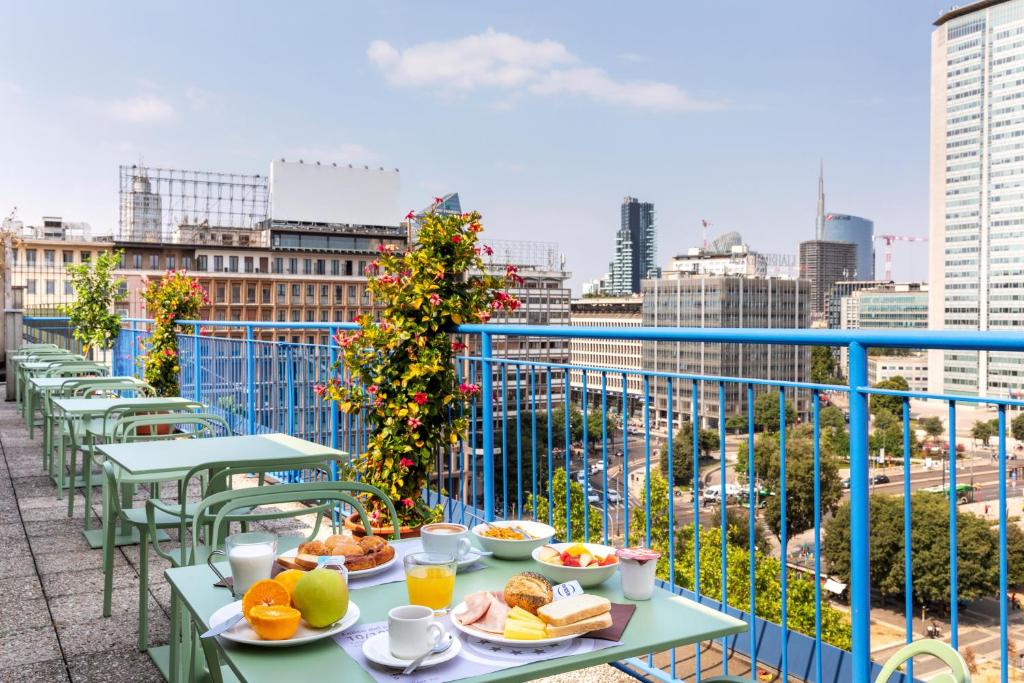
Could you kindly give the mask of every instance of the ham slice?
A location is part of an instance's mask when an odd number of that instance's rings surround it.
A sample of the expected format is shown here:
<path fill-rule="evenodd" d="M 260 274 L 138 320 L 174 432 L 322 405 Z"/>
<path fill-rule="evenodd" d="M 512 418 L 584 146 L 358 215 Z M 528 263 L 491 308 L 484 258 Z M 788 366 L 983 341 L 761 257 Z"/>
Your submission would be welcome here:
<path fill-rule="evenodd" d="M 499 634 L 503 632 L 509 609 L 500 594 L 486 591 L 482 591 L 466 596 L 465 601 L 466 609 L 455 617 L 464 625 L 472 625 L 481 630 Z"/>

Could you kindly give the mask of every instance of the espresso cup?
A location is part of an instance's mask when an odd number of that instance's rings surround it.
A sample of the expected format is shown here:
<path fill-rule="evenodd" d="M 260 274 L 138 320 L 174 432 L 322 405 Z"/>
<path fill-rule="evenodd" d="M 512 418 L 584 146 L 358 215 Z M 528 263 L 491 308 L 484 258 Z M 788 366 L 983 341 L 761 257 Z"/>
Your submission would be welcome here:
<path fill-rule="evenodd" d="M 406 605 L 392 608 L 388 613 L 388 633 L 389 649 L 392 656 L 402 660 L 412 660 L 431 650 L 446 635 L 443 627 L 434 621 L 434 611 L 428 607 L 417 605 Z"/>
<path fill-rule="evenodd" d="M 460 524 L 441 522 L 424 526 L 421 530 L 421 543 L 425 552 L 452 555 L 458 561 L 464 560 L 473 551 L 468 528 Z"/>

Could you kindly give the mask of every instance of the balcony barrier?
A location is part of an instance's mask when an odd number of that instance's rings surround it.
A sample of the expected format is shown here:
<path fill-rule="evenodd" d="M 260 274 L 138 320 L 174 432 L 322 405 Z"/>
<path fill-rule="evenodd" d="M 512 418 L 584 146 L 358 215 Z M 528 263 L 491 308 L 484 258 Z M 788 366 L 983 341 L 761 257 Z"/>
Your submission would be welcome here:
<path fill-rule="evenodd" d="M 564 535 L 621 539 L 650 544 L 653 537 L 667 536 L 668 560 L 664 586 L 716 609 L 725 609 L 752 624 L 748 633 L 721 640 L 722 651 L 741 654 L 788 676 L 816 682 L 871 681 L 881 668 L 872 659 L 871 630 L 872 601 L 869 506 L 871 481 L 869 397 L 892 396 L 902 408 L 903 553 L 891 561 L 903 564 L 905 642 L 914 640 L 911 457 L 913 453 L 910 400 L 926 399 L 944 404 L 947 415 L 949 548 L 959 548 L 956 425 L 958 404 L 983 404 L 996 409 L 998 544 L 998 628 L 1001 681 L 1009 680 L 1007 513 L 1008 412 L 1024 409 L 1022 400 L 878 389 L 867 385 L 869 348 L 1024 352 L 1024 337 L 1015 334 L 985 333 L 730 329 L 540 327 L 536 326 L 465 325 L 457 328 L 473 352 L 457 358 L 459 380 L 479 384 L 483 390 L 470 406 L 470 429 L 464 440 L 439 457 L 427 501 L 442 505 L 449 520 L 472 523 L 472 518 L 530 516 L 561 525 Z M 316 398 L 312 386 L 328 378 L 339 351 L 333 335 L 355 324 L 183 321 L 179 337 L 181 393 L 224 413 L 236 433 L 283 432 L 359 454 L 367 441 L 366 425 L 360 417 L 345 415 Z M 610 340 L 707 345 L 720 351 L 782 346 L 847 348 L 849 362 L 847 385 L 571 365 L 513 355 L 533 347 L 513 342 L 551 339 Z M 824 642 L 824 612 L 835 613 L 823 594 L 821 474 L 822 410 L 828 399 L 849 404 L 849 650 Z M 691 454 L 701 452 L 700 402 L 717 399 L 718 500 L 717 568 L 702 560 L 702 522 L 697 506 L 702 478 L 699 458 L 693 457 L 691 500 L 670 484 L 662 526 L 651 523 L 663 501 L 652 501 L 652 454 L 659 429 L 664 431 L 668 473 L 673 473 L 675 429 L 687 419 L 692 429 Z M 787 488 L 787 439 L 795 439 L 802 428 L 787 419 L 787 400 L 804 397 L 813 449 L 813 565 L 808 567 L 814 594 L 814 619 L 801 633 L 791 628 L 790 590 L 805 590 L 807 579 L 789 560 L 788 507 L 795 491 Z M 778 399 L 778 457 L 777 496 L 780 555 L 778 621 L 755 616 L 759 599 L 757 564 L 765 558 L 755 547 L 757 507 L 764 495 L 754 469 L 760 445 L 755 429 L 755 397 L 768 391 Z M 113 352 L 113 373 L 140 375 L 149 335 L 149 320 L 127 320 Z M 746 419 L 740 439 L 749 454 L 744 486 L 734 497 L 727 492 L 726 417 L 737 413 Z M 594 505 L 583 504 L 582 514 L 572 514 L 571 486 L 565 485 L 565 500 L 554 501 L 556 467 L 568 476 L 590 471 L 593 463 L 601 482 L 597 488 L 586 474 L 582 479 L 584 501 L 595 487 Z M 950 642 L 957 649 L 960 635 L 959 552 L 948 554 Z M 727 509 L 731 498 L 739 498 L 747 514 L 747 548 L 730 548 Z M 45 341 L 68 330 L 60 318 L 25 318 L 26 338 Z M 553 414 L 575 394 L 582 412 L 582 436 L 574 440 L 571 418 L 555 433 Z M 677 526 L 691 534 L 692 576 L 676 574 Z M 650 658 L 626 662 L 666 681 L 676 677 L 676 657 L 662 672 Z M 738 552 L 746 553 L 745 590 L 737 591 L 728 560 Z M 291 335 L 296 330 L 328 341 L 313 344 L 264 339 Z M 671 428 L 658 417 L 652 387 L 660 387 Z M 317 476 L 337 476 L 337 472 L 279 472 L 288 481 Z M 628 393 L 629 379 L 639 379 L 642 389 L 638 406 Z M 570 370 L 582 374 L 582 391 L 570 385 Z M 701 649 L 696 648 L 695 663 L 699 681 Z M 585 418 L 596 408 L 600 426 Z M 729 396 L 740 401 L 739 409 L 727 405 Z M 555 519 L 556 506 L 563 506 L 564 519 Z M 912 666 L 901 680 L 915 680 Z M 622 388 L 617 394 L 608 390 L 609 382 Z M 690 514 L 692 527 L 677 518 Z M 631 440 L 631 423 L 640 429 Z"/>

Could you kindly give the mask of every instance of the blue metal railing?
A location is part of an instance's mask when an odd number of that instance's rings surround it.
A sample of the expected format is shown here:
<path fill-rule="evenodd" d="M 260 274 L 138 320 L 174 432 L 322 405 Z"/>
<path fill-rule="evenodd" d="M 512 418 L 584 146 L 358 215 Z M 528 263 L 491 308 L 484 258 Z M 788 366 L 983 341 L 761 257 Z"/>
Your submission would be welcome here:
<path fill-rule="evenodd" d="M 444 506 L 446 516 L 464 523 L 471 514 L 539 517 L 551 523 L 564 522 L 564 535 L 589 538 L 593 528 L 604 539 L 652 543 L 654 537 L 667 536 L 666 587 L 749 621 L 750 633 L 721 640 L 722 651 L 746 656 L 783 674 L 814 681 L 870 681 L 879 669 L 871 657 L 871 621 L 869 397 L 894 396 L 901 401 L 903 496 L 905 641 L 914 639 L 911 458 L 914 454 L 910 399 L 927 399 L 948 403 L 950 548 L 957 548 L 956 431 L 957 403 L 988 404 L 998 410 L 998 602 L 1001 681 L 1008 681 L 1007 412 L 1024 407 L 1022 400 L 882 390 L 868 386 L 867 366 L 870 347 L 1024 352 L 1024 338 L 1014 334 L 987 333 L 647 328 L 606 328 L 464 325 L 456 333 L 477 339 L 479 352 L 458 358 L 458 377 L 481 386 L 480 396 L 466 407 L 471 429 L 462 442 L 439 458 L 428 499 Z M 337 345 L 271 341 L 258 338 L 285 330 L 308 330 L 332 338 L 337 330 L 355 329 L 355 324 L 180 321 L 188 333 L 180 335 L 181 392 L 224 412 L 237 432 L 282 431 L 358 454 L 366 446 L 365 422 L 314 399 L 313 385 L 330 376 Z M 501 354 L 502 343 L 512 338 L 627 339 L 649 342 L 846 347 L 849 356 L 848 385 L 674 373 L 545 362 Z M 830 645 L 823 634 L 824 611 L 836 608 L 821 595 L 823 510 L 821 405 L 827 396 L 845 397 L 849 404 L 849 613 L 850 652 Z M 801 394 L 808 396 L 813 448 L 813 531 L 814 624 L 800 632 L 791 628 L 790 596 L 803 577 L 792 572 L 788 560 L 788 450 L 798 430 L 787 422 L 787 400 Z M 760 485 L 756 478 L 755 398 L 764 391 L 776 392 L 778 409 L 779 584 L 781 594 L 777 622 L 757 616 L 757 552 L 755 546 Z M 730 585 L 728 527 L 726 416 L 745 414 L 747 461 L 747 591 Z M 703 530 L 718 532 L 719 578 L 708 588 L 699 505 L 703 474 L 710 481 L 716 469 L 718 479 L 720 524 Z M 148 320 L 127 320 L 114 352 L 115 374 L 137 374 L 149 333 Z M 692 505 L 686 505 L 674 484 L 674 429 L 688 417 L 692 430 Z M 700 421 L 704 387 L 717 388 L 718 466 L 702 473 Z M 587 472 L 593 455 L 602 470 L 598 515 L 586 503 L 577 518 L 569 482 L 577 465 Z M 669 481 L 667 501 L 652 501 L 652 451 L 661 441 L 664 445 Z M 956 648 L 960 635 L 957 552 L 949 560 L 950 639 Z M 630 440 L 627 415 L 634 400 L 627 389 L 627 379 L 639 379 L 642 438 Z M 578 433 L 566 409 L 563 434 L 553 422 L 575 389 L 584 419 Z M 609 375 L 621 379 L 620 427 L 610 425 Z M 678 573 L 676 567 L 688 536 L 692 541 L 692 576 Z M 564 500 L 554 501 L 555 467 L 566 471 Z M 58 328 L 62 319 L 25 319 L 29 329 Z M 653 528 L 656 505 L 666 504 L 667 529 Z M 652 383 L 665 387 L 666 409 L 653 405 Z M 587 418 L 593 405 L 600 405 L 600 435 Z M 727 407 L 727 390 L 734 388 L 743 404 Z M 568 370 L 582 371 L 582 386 L 572 387 Z M 630 664 L 654 672 L 653 660 L 630 660 Z M 692 653 L 698 681 L 702 672 L 699 647 Z M 584 502 L 591 493 L 591 476 L 582 476 Z M 622 500 L 620 507 L 608 504 L 612 489 Z M 679 516 L 693 516 L 691 534 Z M 621 456 L 612 454 L 616 438 L 621 438 Z M 668 675 L 676 676 L 676 656 L 672 656 Z M 281 473 L 283 478 L 310 476 L 306 473 Z M 621 482 L 608 474 L 613 467 L 620 472 Z"/>

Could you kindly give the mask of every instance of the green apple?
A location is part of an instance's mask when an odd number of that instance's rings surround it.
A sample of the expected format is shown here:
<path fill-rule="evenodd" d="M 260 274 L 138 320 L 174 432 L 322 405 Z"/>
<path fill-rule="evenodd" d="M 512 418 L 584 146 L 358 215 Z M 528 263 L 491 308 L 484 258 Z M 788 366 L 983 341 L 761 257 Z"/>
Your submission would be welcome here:
<path fill-rule="evenodd" d="M 292 595 L 292 605 L 299 610 L 303 618 L 310 627 L 322 628 L 330 625 L 344 617 L 348 610 L 349 598 L 347 583 L 338 571 L 325 568 L 318 568 L 306 573 L 295 585 Z"/>

